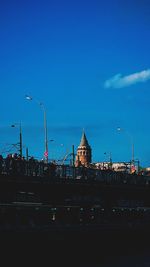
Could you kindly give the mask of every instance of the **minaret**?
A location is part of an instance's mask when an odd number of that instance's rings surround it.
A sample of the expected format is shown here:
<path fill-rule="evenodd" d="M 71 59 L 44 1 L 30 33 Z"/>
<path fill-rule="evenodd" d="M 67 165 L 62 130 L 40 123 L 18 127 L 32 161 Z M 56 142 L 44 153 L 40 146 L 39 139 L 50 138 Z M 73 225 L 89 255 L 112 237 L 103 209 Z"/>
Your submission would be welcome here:
<path fill-rule="evenodd" d="M 91 149 L 90 144 L 89 146 L 84 130 L 81 138 L 81 141 L 79 147 L 78 145 L 76 160 L 76 166 L 80 166 L 82 165 L 86 167 L 91 163 Z"/>

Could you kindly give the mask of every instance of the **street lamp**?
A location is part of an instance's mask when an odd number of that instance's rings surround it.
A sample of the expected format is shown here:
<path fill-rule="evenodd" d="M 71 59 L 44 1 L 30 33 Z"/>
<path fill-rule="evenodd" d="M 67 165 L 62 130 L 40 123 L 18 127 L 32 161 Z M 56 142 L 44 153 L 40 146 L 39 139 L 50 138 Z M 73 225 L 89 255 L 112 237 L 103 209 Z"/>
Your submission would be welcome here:
<path fill-rule="evenodd" d="M 134 165 L 134 147 L 133 138 L 130 133 L 125 130 L 122 128 L 118 127 L 117 130 L 117 131 L 121 132 L 122 131 L 126 133 L 126 134 L 129 138 L 131 143 L 132 149 L 132 154 L 131 161 Z"/>
<path fill-rule="evenodd" d="M 22 132 L 21 121 L 20 123 L 16 123 L 11 125 L 11 127 L 14 127 L 19 126 L 19 150 L 21 158 L 22 156 Z"/>
<path fill-rule="evenodd" d="M 27 95 L 25 97 L 26 99 L 31 101 L 33 100 L 40 106 L 43 111 L 44 115 L 44 145 L 45 149 L 44 154 L 46 162 L 47 164 L 48 162 L 48 139 L 47 124 L 46 111 L 45 107 L 43 103 L 37 100 L 32 98 L 31 96 Z"/>

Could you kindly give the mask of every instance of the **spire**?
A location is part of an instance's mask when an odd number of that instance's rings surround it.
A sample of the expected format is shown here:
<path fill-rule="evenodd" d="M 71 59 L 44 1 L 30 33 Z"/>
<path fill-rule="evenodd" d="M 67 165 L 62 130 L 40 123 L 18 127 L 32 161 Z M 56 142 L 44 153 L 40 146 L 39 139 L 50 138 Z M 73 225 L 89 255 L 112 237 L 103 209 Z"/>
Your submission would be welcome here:
<path fill-rule="evenodd" d="M 85 133 L 83 129 L 82 139 L 81 137 L 81 139 L 80 146 L 84 146 L 89 147 L 89 146 Z"/>

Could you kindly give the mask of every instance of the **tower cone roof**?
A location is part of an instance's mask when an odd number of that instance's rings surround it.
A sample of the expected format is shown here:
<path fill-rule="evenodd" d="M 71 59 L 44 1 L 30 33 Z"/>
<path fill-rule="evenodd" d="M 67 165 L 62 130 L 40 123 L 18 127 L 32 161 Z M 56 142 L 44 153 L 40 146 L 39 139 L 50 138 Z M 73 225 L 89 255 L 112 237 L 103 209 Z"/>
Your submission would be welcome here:
<path fill-rule="evenodd" d="M 81 138 L 81 141 L 79 146 L 82 147 L 82 146 L 89 147 L 89 146 L 84 130 Z"/>

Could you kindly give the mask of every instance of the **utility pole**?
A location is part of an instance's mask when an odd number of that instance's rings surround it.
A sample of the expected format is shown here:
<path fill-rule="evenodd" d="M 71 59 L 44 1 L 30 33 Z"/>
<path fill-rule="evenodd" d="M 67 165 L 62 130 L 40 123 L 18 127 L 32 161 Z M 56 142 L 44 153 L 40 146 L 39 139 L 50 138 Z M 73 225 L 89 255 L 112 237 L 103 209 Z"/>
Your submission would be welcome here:
<path fill-rule="evenodd" d="M 22 158 L 22 132 L 21 121 L 20 123 L 20 135 L 19 133 L 20 139 L 20 155 Z"/>
<path fill-rule="evenodd" d="M 23 151 L 22 146 L 23 148 L 22 143 L 22 132 L 21 121 L 20 123 L 16 123 L 10 126 L 13 127 L 19 126 L 19 153 L 22 158 L 22 149 Z"/>
<path fill-rule="evenodd" d="M 112 169 L 112 155 L 110 151 L 110 169 Z"/>
<path fill-rule="evenodd" d="M 44 114 L 44 126 L 45 140 L 45 150 L 44 154 L 46 161 L 47 164 L 48 162 L 48 139 L 47 126 L 46 111 L 44 106 L 43 105 L 42 103 Z"/>
<path fill-rule="evenodd" d="M 75 165 L 75 156 L 74 149 L 74 145 L 72 145 L 72 153 L 73 159 L 72 164 L 74 168 Z"/>
<path fill-rule="evenodd" d="M 27 162 L 29 158 L 28 149 L 29 148 L 26 148 L 26 158 Z"/>
<path fill-rule="evenodd" d="M 134 144 L 132 142 L 132 162 L 134 165 Z"/>

